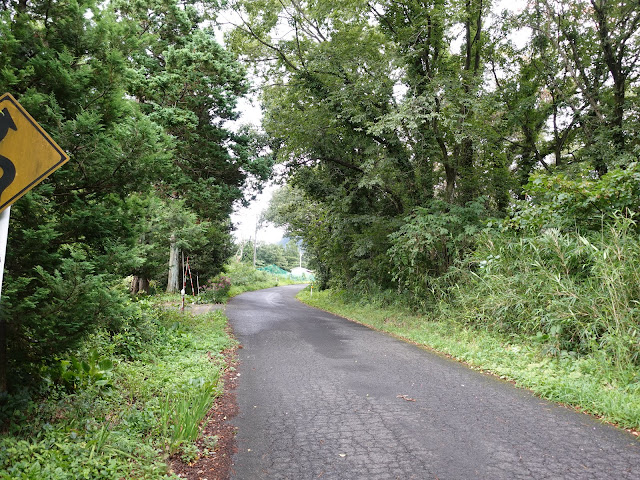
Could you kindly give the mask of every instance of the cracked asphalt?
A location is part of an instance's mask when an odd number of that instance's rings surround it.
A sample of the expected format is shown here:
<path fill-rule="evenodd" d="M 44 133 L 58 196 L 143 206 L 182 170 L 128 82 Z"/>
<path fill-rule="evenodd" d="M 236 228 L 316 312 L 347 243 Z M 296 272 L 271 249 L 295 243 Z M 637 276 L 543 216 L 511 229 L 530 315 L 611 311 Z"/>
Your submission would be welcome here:
<path fill-rule="evenodd" d="M 225 310 L 240 344 L 237 394 L 239 413 L 232 421 L 237 428 L 237 453 L 233 458 L 232 478 L 243 480 L 260 479 L 547 479 L 640 479 L 640 442 L 626 432 L 604 424 L 591 417 L 540 399 L 497 378 L 471 370 L 459 363 L 342 318 L 303 305 L 293 297 L 303 286 L 288 286 L 243 294 L 233 299 Z"/>

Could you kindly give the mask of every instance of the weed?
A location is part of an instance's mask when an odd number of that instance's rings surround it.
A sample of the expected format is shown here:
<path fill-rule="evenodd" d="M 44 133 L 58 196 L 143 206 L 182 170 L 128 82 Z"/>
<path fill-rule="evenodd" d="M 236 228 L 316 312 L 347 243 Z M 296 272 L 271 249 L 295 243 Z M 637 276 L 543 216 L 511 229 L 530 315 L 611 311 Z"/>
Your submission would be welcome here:
<path fill-rule="evenodd" d="M 101 358 L 95 349 L 89 353 L 87 360 L 80 360 L 72 355 L 69 360 L 64 360 L 60 361 L 58 374 L 61 381 L 73 390 L 91 385 L 94 385 L 100 389 L 107 389 L 112 387 L 111 382 L 113 374 L 113 360 L 106 358 Z"/>
<path fill-rule="evenodd" d="M 174 397 L 168 395 L 161 406 L 160 417 L 164 423 L 162 427 L 164 432 L 167 432 L 169 453 L 172 454 L 179 450 L 185 443 L 192 442 L 197 438 L 199 431 L 199 425 L 206 415 L 219 391 L 217 377 L 210 380 L 196 379 L 192 381 L 193 388 L 185 395 Z"/>
<path fill-rule="evenodd" d="M 181 460 L 185 463 L 190 464 L 194 462 L 200 458 L 200 452 L 196 444 L 192 442 L 183 442 L 179 448 L 180 456 Z"/>
<path fill-rule="evenodd" d="M 226 320 L 220 312 L 199 316 L 186 315 L 175 312 L 161 313 L 156 318 L 144 320 L 145 335 L 136 336 L 141 340 L 139 354 L 134 360 L 105 342 L 109 332 L 102 332 L 88 340 L 92 348 L 76 353 L 66 366 L 67 380 L 75 386 L 73 392 L 53 383 L 49 384 L 42 398 L 16 398 L 5 401 L 9 433 L 0 440 L 0 479 L 65 479 L 88 478 L 94 479 L 133 478 L 156 480 L 177 478 L 169 474 L 165 459 L 167 453 L 179 453 L 188 462 L 194 461 L 199 454 L 195 441 L 199 433 L 199 426 L 219 391 L 218 378 L 224 361 L 217 353 L 227 348 L 232 340 L 225 334 Z M 107 378 L 111 387 L 98 382 Z M 85 365 L 77 358 L 84 358 Z M 12 428 L 19 421 L 19 428 Z"/>
<path fill-rule="evenodd" d="M 328 290 L 316 292 L 311 296 L 307 288 L 297 296 L 306 303 L 357 321 L 382 331 L 391 333 L 450 355 L 475 367 L 515 381 L 519 384 L 550 400 L 578 406 L 583 410 L 598 415 L 625 428 L 640 429 L 640 378 L 634 365 L 612 362 L 610 350 L 594 348 L 587 355 L 560 348 L 552 353 L 550 347 L 563 345 L 563 332 L 549 329 L 548 338 L 515 333 L 515 327 L 508 322 L 524 322 L 524 312 L 536 310 L 535 302 L 504 290 L 510 286 L 509 277 L 503 276 L 502 294 L 498 283 L 490 283 L 476 293 L 461 290 L 455 302 L 440 301 L 428 314 L 418 313 L 400 304 L 381 306 L 379 302 L 353 301 L 353 296 Z M 529 326 L 534 333 L 541 325 L 533 322 Z"/>

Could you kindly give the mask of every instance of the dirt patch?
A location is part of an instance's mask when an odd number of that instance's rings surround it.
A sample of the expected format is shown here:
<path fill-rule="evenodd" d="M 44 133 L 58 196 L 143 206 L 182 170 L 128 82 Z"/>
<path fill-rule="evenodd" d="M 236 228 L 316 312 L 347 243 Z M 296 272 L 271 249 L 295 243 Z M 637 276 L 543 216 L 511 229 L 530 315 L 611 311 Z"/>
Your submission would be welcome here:
<path fill-rule="evenodd" d="M 237 451 L 235 440 L 236 428 L 228 422 L 237 414 L 238 409 L 234 392 L 237 384 L 237 373 L 235 367 L 237 363 L 236 348 L 225 352 L 227 368 L 223 376 L 224 386 L 224 393 L 218 398 L 202 424 L 200 438 L 195 442 L 201 453 L 200 458 L 194 462 L 189 464 L 184 462 L 177 456 L 170 458 L 169 463 L 171 470 L 182 478 L 192 480 L 226 480 L 230 478 L 233 453 Z M 211 452 L 211 445 L 206 443 L 213 435 L 218 438 L 215 448 Z M 201 454 L 208 450 L 209 454 Z"/>
<path fill-rule="evenodd" d="M 195 314 L 202 314 L 217 310 L 224 310 L 226 304 L 194 304 L 185 306 L 185 311 Z"/>

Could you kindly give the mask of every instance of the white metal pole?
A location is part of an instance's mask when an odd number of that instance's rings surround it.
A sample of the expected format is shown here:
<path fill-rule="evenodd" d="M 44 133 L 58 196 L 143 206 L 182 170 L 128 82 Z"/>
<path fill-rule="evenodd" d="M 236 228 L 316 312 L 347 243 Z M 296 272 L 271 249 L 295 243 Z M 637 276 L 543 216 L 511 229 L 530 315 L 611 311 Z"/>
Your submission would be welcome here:
<path fill-rule="evenodd" d="M 7 392 L 7 349 L 6 326 L 4 316 L 0 314 L 0 392 Z M 10 213 L 10 206 L 0 213 L 0 295 L 1 295 L 7 243 Z"/>
<path fill-rule="evenodd" d="M 2 285 L 4 269 L 9 226 L 10 212 L 10 206 L 3 210 L 0 214 L 0 296 L 2 291 Z"/>

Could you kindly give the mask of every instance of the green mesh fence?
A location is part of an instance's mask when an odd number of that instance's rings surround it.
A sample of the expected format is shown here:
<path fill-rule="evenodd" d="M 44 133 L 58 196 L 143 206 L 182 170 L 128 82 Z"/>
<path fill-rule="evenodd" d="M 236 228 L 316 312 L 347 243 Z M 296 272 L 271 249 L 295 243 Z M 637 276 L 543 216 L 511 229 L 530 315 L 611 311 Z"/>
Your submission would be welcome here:
<path fill-rule="evenodd" d="M 264 267 L 260 267 L 256 270 L 263 271 L 264 271 L 271 274 L 278 275 L 282 275 L 287 276 L 291 274 L 287 271 L 277 266 L 272 264 L 273 265 L 268 265 Z"/>

